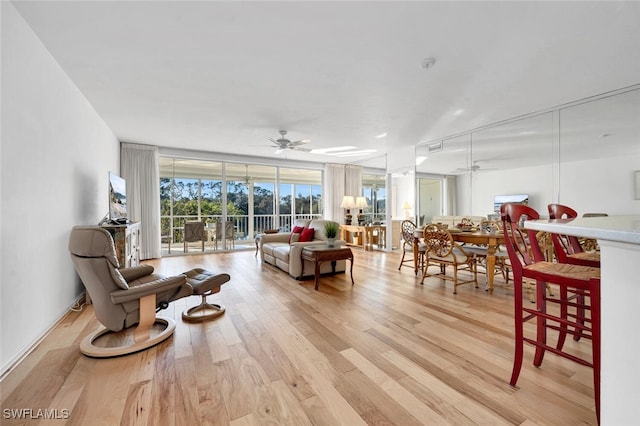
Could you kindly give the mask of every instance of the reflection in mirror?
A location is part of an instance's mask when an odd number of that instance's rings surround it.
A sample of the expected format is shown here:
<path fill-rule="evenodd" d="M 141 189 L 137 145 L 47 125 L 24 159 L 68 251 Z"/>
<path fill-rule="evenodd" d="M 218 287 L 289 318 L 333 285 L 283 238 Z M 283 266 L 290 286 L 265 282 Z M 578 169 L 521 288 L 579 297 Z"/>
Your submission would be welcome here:
<path fill-rule="evenodd" d="M 449 176 L 444 184 L 441 199 L 443 204 L 440 208 L 440 213 L 434 215 L 446 214 L 444 215 L 471 214 L 470 207 L 470 181 L 469 177 L 471 166 L 471 134 L 464 134 L 417 146 L 416 151 L 416 173 L 420 174 Z M 424 206 L 426 217 L 431 209 Z M 421 204 L 420 209 L 424 209 Z"/>
<path fill-rule="evenodd" d="M 580 214 L 592 212 L 605 212 L 609 214 L 640 214 L 640 207 L 633 194 L 633 180 L 634 170 L 640 169 L 640 88 L 631 91 L 600 99 L 560 110 L 560 131 L 559 202 L 571 206 Z"/>
<path fill-rule="evenodd" d="M 418 207 L 416 215 L 417 225 L 422 226 L 426 224 L 431 223 L 434 216 L 439 216 L 443 214 L 442 207 L 442 187 L 443 179 L 435 177 L 433 178 L 417 176 L 417 189 Z"/>
<path fill-rule="evenodd" d="M 397 220 L 410 219 L 415 222 L 415 173 L 413 169 L 395 170 L 391 175 L 391 182 L 392 188 L 391 193 L 393 198 L 391 201 L 391 218 Z"/>
<path fill-rule="evenodd" d="M 494 211 L 494 199 L 496 195 L 528 194 L 531 206 L 540 212 L 546 212 L 548 204 L 553 197 L 553 136 L 554 132 L 553 121 L 553 113 L 549 112 L 520 119 L 477 131 L 472 134 L 471 189 L 469 196 L 471 203 L 471 211 L 473 215 L 484 216 Z"/>
<path fill-rule="evenodd" d="M 363 195 L 367 202 L 367 206 L 363 210 L 365 223 L 370 224 L 379 224 L 384 222 L 386 218 L 386 202 L 387 198 L 386 191 L 386 178 L 384 174 L 374 174 L 362 173 L 362 185 Z"/>
<path fill-rule="evenodd" d="M 544 216 L 548 203 L 561 203 L 571 206 L 580 213 L 603 212 L 610 214 L 640 214 L 640 206 L 634 198 L 634 173 L 640 167 L 640 87 L 635 86 L 576 102 L 571 105 L 477 129 L 462 135 L 418 145 L 416 149 L 417 174 L 444 175 L 442 206 L 443 214 L 482 216 L 493 212 L 495 195 L 528 194 L 530 205 Z"/>

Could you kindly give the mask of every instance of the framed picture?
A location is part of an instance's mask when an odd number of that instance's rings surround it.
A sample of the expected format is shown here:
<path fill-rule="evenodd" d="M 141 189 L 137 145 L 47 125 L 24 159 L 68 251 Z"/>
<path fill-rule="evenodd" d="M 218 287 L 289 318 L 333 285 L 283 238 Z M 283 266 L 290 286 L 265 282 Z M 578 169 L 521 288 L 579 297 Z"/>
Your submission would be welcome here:
<path fill-rule="evenodd" d="M 640 200 L 640 170 L 636 170 L 634 173 L 635 184 L 634 186 L 635 194 L 635 198 L 636 200 Z"/>

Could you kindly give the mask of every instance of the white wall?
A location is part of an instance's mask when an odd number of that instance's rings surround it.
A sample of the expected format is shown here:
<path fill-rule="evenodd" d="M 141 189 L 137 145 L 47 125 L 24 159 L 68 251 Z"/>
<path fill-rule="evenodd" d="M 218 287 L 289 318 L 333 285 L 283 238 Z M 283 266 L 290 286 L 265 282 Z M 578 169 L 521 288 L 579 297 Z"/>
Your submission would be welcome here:
<path fill-rule="evenodd" d="M 602 212 L 611 215 L 617 215 L 640 214 L 640 200 L 634 200 L 634 170 L 640 170 L 640 149 L 635 153 L 628 153 L 624 156 L 608 158 L 600 158 L 596 160 L 564 163 L 560 167 L 560 178 L 559 203 L 571 206 L 580 214 L 589 212 L 594 213 Z M 640 140 L 637 145 L 640 147 Z"/>
<path fill-rule="evenodd" d="M 542 215 L 546 215 L 548 203 L 555 202 L 553 192 L 554 184 L 552 169 L 550 165 L 541 166 L 515 169 L 516 170 L 477 172 L 473 173 L 471 189 L 471 195 L 467 186 L 465 195 L 471 202 L 470 215 L 485 216 L 493 212 L 495 195 L 525 194 L 529 195 L 529 206 L 535 209 Z"/>
<path fill-rule="evenodd" d="M 59 66 L 12 5 L 4 0 L 1 4 L 2 76 L 2 110 L 0 192 L 1 197 L 0 216 L 0 373 L 5 371 L 59 319 L 82 293 L 83 289 L 76 275 L 67 250 L 69 231 L 74 224 L 96 224 L 107 211 L 107 174 L 108 170 L 119 171 L 119 143 L 111 131 Z"/>
<path fill-rule="evenodd" d="M 458 189 L 459 205 L 465 206 L 457 214 L 485 215 L 493 211 L 493 196 L 501 194 L 529 194 L 529 206 L 537 210 L 542 217 L 547 217 L 547 204 L 552 203 L 559 203 L 571 206 L 580 214 L 587 213 L 607 213 L 611 215 L 640 214 L 640 200 L 634 200 L 633 171 L 640 169 L 640 155 L 633 153 L 622 157 L 599 158 L 592 160 L 560 163 L 559 181 L 555 184 L 550 165 L 497 172 L 481 172 L 473 174 L 473 185 L 469 187 L 467 178 L 460 179 L 461 184 Z M 554 194 L 554 187 L 560 187 L 559 194 Z M 467 208 L 470 199 L 471 207 Z"/>

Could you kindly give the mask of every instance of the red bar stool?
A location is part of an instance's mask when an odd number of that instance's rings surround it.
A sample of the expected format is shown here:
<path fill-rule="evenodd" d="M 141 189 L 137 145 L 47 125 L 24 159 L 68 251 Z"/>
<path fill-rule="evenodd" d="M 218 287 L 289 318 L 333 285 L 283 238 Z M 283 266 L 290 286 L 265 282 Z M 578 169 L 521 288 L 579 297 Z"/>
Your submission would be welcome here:
<path fill-rule="evenodd" d="M 600 269 L 586 266 L 558 263 L 545 261 L 542 251 L 536 239 L 536 231 L 523 229 L 518 225 L 523 217 L 527 220 L 539 220 L 539 214 L 533 209 L 524 205 L 508 203 L 501 206 L 505 242 L 511 263 L 514 278 L 515 342 L 514 362 L 510 384 L 515 387 L 521 370 L 524 350 L 524 341 L 536 347 L 533 363 L 537 368 L 541 366 L 545 352 L 548 351 L 594 369 L 594 391 L 596 414 L 599 423 L 600 403 L 600 347 L 601 343 L 600 322 Z M 577 334 L 592 342 L 592 355 L 591 360 L 576 355 L 562 349 L 562 345 L 552 346 L 547 343 L 547 330 L 557 330 L 560 338 L 565 333 Z M 529 278 L 536 281 L 536 306 L 532 308 L 525 307 L 523 303 L 523 278 Z M 566 315 L 568 306 L 590 312 L 590 318 L 573 318 Z M 524 323 L 532 319 L 536 320 L 536 337 L 524 336 Z M 557 298 L 546 293 L 546 282 L 558 285 L 561 295 Z M 585 297 L 568 299 L 568 293 L 581 294 Z M 553 304 L 559 306 L 559 315 L 550 309 Z"/>
<path fill-rule="evenodd" d="M 596 267 L 600 268 L 600 257 L 599 253 L 593 252 L 585 252 L 582 247 L 577 237 L 558 234 L 551 234 L 552 239 L 557 260 L 561 263 L 567 263 L 577 265 Z M 570 219 L 578 217 L 577 212 L 569 207 L 559 204 L 549 204 L 548 208 L 550 219 Z"/>
<path fill-rule="evenodd" d="M 598 268 L 600 267 L 600 255 L 596 252 L 585 252 L 577 237 L 559 234 L 551 234 L 553 244 L 556 258 L 559 263 L 587 266 Z M 567 206 L 559 204 L 548 204 L 548 211 L 551 219 L 572 219 L 578 217 L 577 211 Z M 579 308 L 576 311 L 575 318 L 583 323 L 585 319 L 585 312 Z M 579 304 L 584 304 L 584 294 L 579 291 L 569 297 L 578 299 Z M 567 334 L 561 334 L 557 346 L 561 349 Z M 579 331 L 573 335 L 573 340 L 578 341 L 582 334 Z M 573 315 L 567 311 L 562 314 L 569 315 Z"/>

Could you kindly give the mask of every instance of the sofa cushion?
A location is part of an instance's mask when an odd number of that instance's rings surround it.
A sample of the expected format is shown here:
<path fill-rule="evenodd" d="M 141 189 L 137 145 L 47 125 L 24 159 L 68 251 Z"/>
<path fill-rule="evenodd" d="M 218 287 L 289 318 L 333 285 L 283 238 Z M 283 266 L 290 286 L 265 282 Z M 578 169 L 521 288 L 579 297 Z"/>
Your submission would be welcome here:
<path fill-rule="evenodd" d="M 289 243 L 295 242 L 299 241 L 300 235 L 305 228 L 300 226 L 294 226 L 294 227 L 289 238 Z"/>
<path fill-rule="evenodd" d="M 315 230 L 315 234 L 313 239 L 318 240 L 324 240 L 326 241 L 327 239 L 325 231 L 325 224 L 328 222 L 334 222 L 329 220 L 323 219 L 315 219 L 314 221 L 313 219 L 309 225 L 309 228 L 314 228 Z"/>
<path fill-rule="evenodd" d="M 309 219 L 297 219 L 293 222 L 292 227 L 292 229 L 296 227 L 300 227 L 304 228 L 309 227 L 311 220 Z"/>
<path fill-rule="evenodd" d="M 290 250 L 290 246 L 276 246 L 273 250 L 273 256 L 278 260 L 279 260 L 288 265 L 289 263 Z"/>
<path fill-rule="evenodd" d="M 275 257 L 275 256 L 274 252 L 276 248 L 283 247 L 289 248 L 289 244 L 286 242 L 270 242 L 272 243 L 264 244 L 262 247 L 263 253 L 273 257 Z"/>
<path fill-rule="evenodd" d="M 299 242 L 308 242 L 313 240 L 314 238 L 315 232 L 314 228 L 305 228 L 302 232 L 300 236 Z"/>
<path fill-rule="evenodd" d="M 289 238 L 289 244 L 290 244 L 301 241 L 300 240 L 301 234 L 301 232 L 297 233 L 292 233 Z"/>

